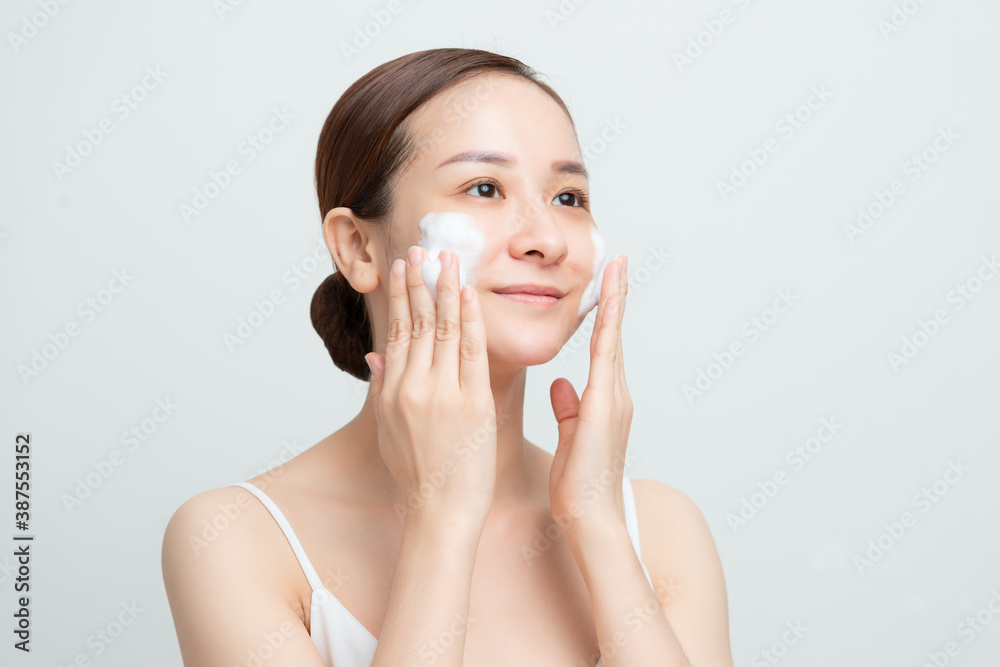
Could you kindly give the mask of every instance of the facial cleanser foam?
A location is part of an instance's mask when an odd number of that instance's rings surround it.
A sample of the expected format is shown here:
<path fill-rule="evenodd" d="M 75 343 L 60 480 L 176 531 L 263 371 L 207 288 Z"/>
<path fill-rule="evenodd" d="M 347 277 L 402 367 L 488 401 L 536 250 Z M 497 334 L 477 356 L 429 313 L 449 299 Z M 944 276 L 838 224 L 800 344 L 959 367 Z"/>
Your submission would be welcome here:
<path fill-rule="evenodd" d="M 578 317 L 582 317 L 599 303 L 604 270 L 606 266 L 605 260 L 606 254 L 606 245 L 604 239 L 598 232 L 596 226 L 591 226 L 590 231 L 594 247 L 594 257 L 592 269 L 593 273 L 592 278 L 581 298 Z"/>
<path fill-rule="evenodd" d="M 422 276 L 436 301 L 437 295 L 436 285 L 441 269 L 440 252 L 445 249 L 454 252 L 458 258 L 460 289 L 466 285 L 474 285 L 477 277 L 478 264 L 485 246 L 485 237 L 477 227 L 472 216 L 463 213 L 445 212 L 429 212 L 417 223 L 422 233 L 418 245 L 426 249 L 430 258 L 422 264 Z"/>

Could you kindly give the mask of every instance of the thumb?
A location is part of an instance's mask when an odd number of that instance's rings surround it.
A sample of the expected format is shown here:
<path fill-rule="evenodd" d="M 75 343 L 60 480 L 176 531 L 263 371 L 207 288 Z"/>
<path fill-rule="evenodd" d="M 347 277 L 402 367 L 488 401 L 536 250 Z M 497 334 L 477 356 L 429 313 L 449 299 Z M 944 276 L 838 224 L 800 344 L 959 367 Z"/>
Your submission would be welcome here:
<path fill-rule="evenodd" d="M 578 416 L 580 402 L 572 385 L 566 378 L 558 378 L 552 384 L 550 388 L 550 399 L 555 417 L 559 425 L 560 431 L 564 428 L 566 420 L 574 418 Z"/>
<path fill-rule="evenodd" d="M 557 483 L 561 479 L 572 445 L 576 429 L 580 402 L 571 383 L 566 378 L 557 378 L 550 387 L 550 398 L 554 414 L 558 424 L 559 437 L 550 472 L 550 493 L 552 493 L 552 485 Z"/>

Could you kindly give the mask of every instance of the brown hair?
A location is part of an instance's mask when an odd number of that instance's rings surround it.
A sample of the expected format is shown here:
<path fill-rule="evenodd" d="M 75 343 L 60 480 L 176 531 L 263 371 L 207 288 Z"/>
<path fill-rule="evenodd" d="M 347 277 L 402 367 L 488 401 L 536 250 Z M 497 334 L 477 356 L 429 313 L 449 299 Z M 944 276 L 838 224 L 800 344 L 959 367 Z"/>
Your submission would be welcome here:
<path fill-rule="evenodd" d="M 553 89 L 539 79 L 535 71 L 517 59 L 479 49 L 441 48 L 411 53 L 382 64 L 361 77 L 342 94 L 327 117 L 319 137 L 315 168 L 315 180 L 321 219 L 334 207 L 348 207 L 359 218 L 374 224 L 373 228 L 382 234 L 393 207 L 393 190 L 401 171 L 415 159 L 415 146 L 404 122 L 410 114 L 432 98 L 464 80 L 491 73 L 519 76 L 539 86 L 561 106 L 572 124 L 572 118 L 566 105 Z M 337 269 L 318 286 L 312 299 L 310 312 L 313 325 L 337 367 L 364 381 L 370 380 L 370 370 L 363 357 L 374 349 L 369 310 L 364 299 Z"/>

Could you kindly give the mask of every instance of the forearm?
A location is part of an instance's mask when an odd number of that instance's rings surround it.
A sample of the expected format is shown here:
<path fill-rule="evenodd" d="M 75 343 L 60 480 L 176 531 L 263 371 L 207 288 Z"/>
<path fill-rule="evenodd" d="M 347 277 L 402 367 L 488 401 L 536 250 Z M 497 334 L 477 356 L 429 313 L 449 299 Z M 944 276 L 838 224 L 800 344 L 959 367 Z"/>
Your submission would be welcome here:
<path fill-rule="evenodd" d="M 588 588 L 604 667 L 690 667 L 690 663 L 672 630 L 643 570 L 624 524 L 610 524 L 599 529 L 592 529 L 587 534 L 574 537 L 570 546 Z"/>
<path fill-rule="evenodd" d="M 476 620 L 468 617 L 472 575 L 482 526 L 462 524 L 415 512 L 407 519 L 376 651 L 372 663 L 372 667 L 395 667 L 431 664 L 442 667 L 462 666 L 467 624 Z"/>

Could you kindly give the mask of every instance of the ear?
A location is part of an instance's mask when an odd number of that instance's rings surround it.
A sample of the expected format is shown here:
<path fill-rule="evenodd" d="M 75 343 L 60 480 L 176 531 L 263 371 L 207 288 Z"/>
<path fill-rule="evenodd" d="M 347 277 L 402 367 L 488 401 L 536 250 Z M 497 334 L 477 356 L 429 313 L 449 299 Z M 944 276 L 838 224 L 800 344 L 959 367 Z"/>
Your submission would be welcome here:
<path fill-rule="evenodd" d="M 378 283 L 378 268 L 374 259 L 377 253 L 372 252 L 372 240 L 365 223 L 360 219 L 347 207 L 336 207 L 327 213 L 323 222 L 323 232 L 326 243 L 337 268 L 357 292 L 364 293 L 373 291 Z"/>

